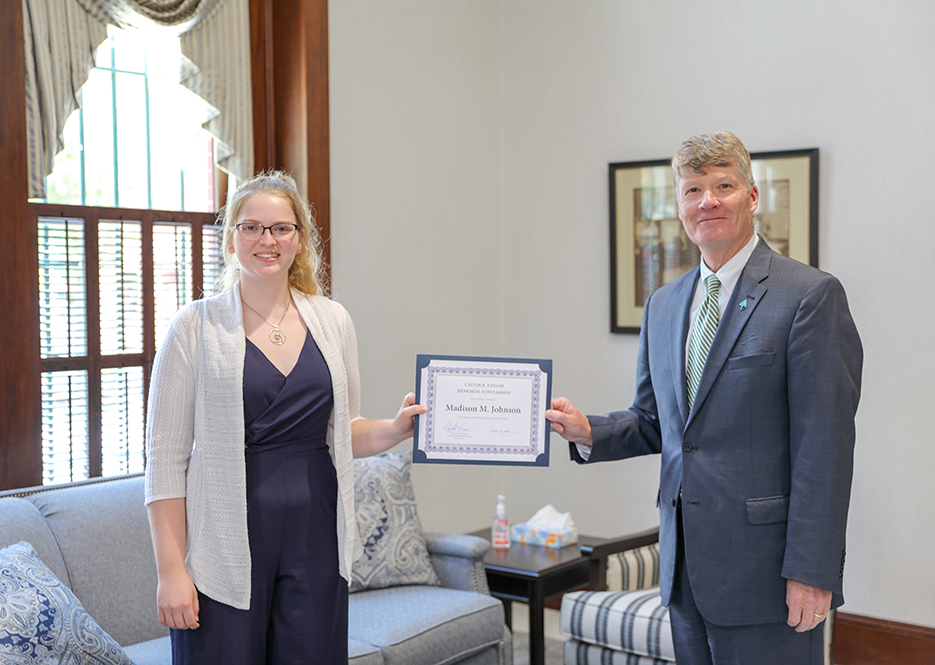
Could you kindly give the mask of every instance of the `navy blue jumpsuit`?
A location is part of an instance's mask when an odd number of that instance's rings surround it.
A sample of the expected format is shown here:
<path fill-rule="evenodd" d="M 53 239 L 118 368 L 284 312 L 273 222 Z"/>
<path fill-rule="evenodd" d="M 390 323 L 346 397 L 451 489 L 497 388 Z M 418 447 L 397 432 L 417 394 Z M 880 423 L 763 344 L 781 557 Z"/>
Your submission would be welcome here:
<path fill-rule="evenodd" d="M 326 442 L 327 425 L 334 405 L 330 371 L 309 332 L 297 362 L 288 376 L 284 376 L 253 343 L 248 340 L 244 368 L 244 395 L 248 529 L 252 564 L 251 609 L 240 611 L 199 594 L 200 612 L 198 630 L 172 630 L 174 665 L 257 665 L 320 664 L 347 665 L 348 585 L 339 573 L 337 530 L 338 489 L 335 469 Z"/>

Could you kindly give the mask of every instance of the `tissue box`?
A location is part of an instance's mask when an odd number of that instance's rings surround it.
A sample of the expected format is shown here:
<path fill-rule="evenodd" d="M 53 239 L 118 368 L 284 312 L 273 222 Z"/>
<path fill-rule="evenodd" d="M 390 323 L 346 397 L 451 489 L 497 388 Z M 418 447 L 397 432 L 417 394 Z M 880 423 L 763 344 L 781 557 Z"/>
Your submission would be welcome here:
<path fill-rule="evenodd" d="M 512 525 L 511 532 L 511 540 L 520 543 L 537 545 L 557 549 L 575 544 L 578 540 L 578 533 L 576 527 L 560 529 L 545 529 L 532 527 L 525 523 Z"/>

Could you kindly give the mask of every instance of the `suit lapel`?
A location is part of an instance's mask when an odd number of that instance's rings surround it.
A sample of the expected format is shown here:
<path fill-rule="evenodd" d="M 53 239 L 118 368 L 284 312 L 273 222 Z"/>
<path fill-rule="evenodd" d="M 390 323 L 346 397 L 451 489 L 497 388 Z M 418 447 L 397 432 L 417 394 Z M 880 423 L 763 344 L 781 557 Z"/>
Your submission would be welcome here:
<path fill-rule="evenodd" d="M 699 384 L 691 412 L 687 420 L 691 420 L 703 405 L 711 388 L 722 371 L 731 351 L 735 345 L 739 336 L 768 289 L 763 283 L 769 274 L 769 265 L 772 251 L 761 237 L 743 270 L 718 326 Z M 681 395 L 686 394 L 686 389 L 682 388 Z"/>
<path fill-rule="evenodd" d="M 675 391 L 682 422 L 687 420 L 689 413 L 687 393 L 685 357 L 691 305 L 701 270 L 697 268 L 693 270 L 694 276 L 683 281 L 679 286 L 673 297 L 673 305 L 670 309 L 669 326 L 667 333 L 667 338 L 675 341 L 671 349 L 671 362 L 676 383 Z"/>

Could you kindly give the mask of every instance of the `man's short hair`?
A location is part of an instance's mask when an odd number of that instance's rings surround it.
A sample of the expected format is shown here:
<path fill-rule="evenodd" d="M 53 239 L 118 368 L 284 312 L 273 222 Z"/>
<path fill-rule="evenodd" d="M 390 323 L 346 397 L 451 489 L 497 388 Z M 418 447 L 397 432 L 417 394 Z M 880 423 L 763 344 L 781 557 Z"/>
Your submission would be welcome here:
<path fill-rule="evenodd" d="M 671 162 L 673 181 L 677 187 L 683 169 L 695 175 L 702 175 L 711 167 L 719 167 L 736 166 L 742 173 L 748 190 L 752 190 L 755 184 L 752 171 L 750 154 L 740 140 L 731 132 L 721 131 L 716 133 L 695 135 L 685 140 Z"/>

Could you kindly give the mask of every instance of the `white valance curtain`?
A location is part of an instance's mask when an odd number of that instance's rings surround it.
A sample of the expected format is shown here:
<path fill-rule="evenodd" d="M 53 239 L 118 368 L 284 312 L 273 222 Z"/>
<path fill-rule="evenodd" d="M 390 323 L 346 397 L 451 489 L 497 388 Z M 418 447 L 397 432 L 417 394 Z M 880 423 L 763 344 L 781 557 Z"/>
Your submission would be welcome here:
<path fill-rule="evenodd" d="M 26 94 L 30 198 L 45 198 L 44 178 L 52 171 L 54 157 L 63 147 L 62 134 L 67 117 L 80 105 L 80 90 L 93 66 L 93 53 L 106 37 L 106 24 L 128 29 L 151 29 L 156 26 L 180 35 L 182 53 L 192 66 L 183 67 L 181 82 L 216 109 L 204 126 L 216 139 L 216 159 L 219 166 L 239 178 L 247 178 L 253 175 L 252 105 L 251 97 L 248 0 L 23 0 L 26 55 Z"/>
<path fill-rule="evenodd" d="M 94 20 L 73 0 L 23 0 L 24 20 L 26 79 L 27 142 L 30 198 L 45 198 L 44 178 L 52 171 L 54 156 L 63 149 L 62 131 L 69 115 L 79 106 L 78 91 L 87 79 L 89 70 L 93 67 L 93 51 L 106 37 L 106 26 Z"/>
<path fill-rule="evenodd" d="M 154 24 L 173 28 L 179 36 L 193 27 L 217 4 L 219 0 L 76 0 L 91 16 L 102 22 L 108 22 L 121 28 L 144 28 Z"/>

